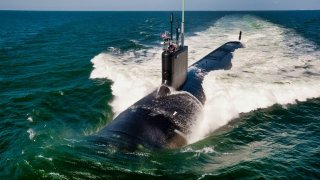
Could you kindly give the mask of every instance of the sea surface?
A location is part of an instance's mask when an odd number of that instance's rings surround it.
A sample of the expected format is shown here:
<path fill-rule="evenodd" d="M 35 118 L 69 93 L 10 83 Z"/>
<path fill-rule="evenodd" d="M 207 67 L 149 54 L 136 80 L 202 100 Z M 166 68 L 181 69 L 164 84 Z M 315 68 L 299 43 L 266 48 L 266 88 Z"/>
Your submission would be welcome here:
<path fill-rule="evenodd" d="M 242 43 L 246 46 L 233 53 L 232 70 L 211 72 L 206 77 L 203 84 L 207 99 L 200 117 L 195 123 L 192 132 L 188 137 L 189 145 L 176 149 L 152 151 L 146 149 L 136 152 L 119 151 L 110 147 L 87 143 L 86 138 L 102 129 L 122 111 L 159 86 L 160 82 L 161 33 L 169 29 L 169 12 L 62 12 L 0 11 L 0 179 L 124 179 L 128 178 L 147 179 L 252 179 L 261 178 L 320 179 L 320 11 L 212 12 L 186 12 L 186 43 L 189 47 L 189 60 L 191 64 L 226 42 L 237 40 L 239 31 L 243 34 Z M 176 17 L 180 17 L 180 12 L 174 12 Z"/>

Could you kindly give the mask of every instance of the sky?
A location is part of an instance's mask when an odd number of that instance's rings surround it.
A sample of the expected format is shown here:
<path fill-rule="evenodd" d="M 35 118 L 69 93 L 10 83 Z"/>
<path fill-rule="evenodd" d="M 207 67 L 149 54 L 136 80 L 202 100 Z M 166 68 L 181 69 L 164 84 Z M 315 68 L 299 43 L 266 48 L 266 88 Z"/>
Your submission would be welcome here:
<path fill-rule="evenodd" d="M 0 0 L 0 10 L 65 10 L 106 11 L 138 11 L 142 10 L 146 11 L 181 10 L 181 0 Z M 207 10 L 211 11 L 236 10 L 320 10 L 320 0 L 186 0 L 186 10 Z"/>

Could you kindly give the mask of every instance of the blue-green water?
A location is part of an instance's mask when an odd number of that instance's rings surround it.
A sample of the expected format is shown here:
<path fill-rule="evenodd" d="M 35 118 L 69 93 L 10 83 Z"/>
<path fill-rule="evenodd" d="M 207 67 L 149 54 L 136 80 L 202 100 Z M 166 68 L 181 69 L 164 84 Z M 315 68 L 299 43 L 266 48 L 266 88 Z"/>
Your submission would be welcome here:
<path fill-rule="evenodd" d="M 117 114 L 160 84 L 160 34 L 169 28 L 168 20 L 169 12 L 30 12 L 0 11 L 0 179 L 35 179 L 40 178 L 65 179 L 142 178 L 201 179 L 222 178 L 303 178 L 320 179 L 320 15 L 320 11 L 256 12 L 186 12 L 186 42 L 190 47 L 190 61 L 195 61 L 228 40 L 237 40 L 237 32 L 243 30 L 243 42 L 246 47 L 234 53 L 232 70 L 209 74 L 203 82 L 208 101 L 204 107 L 203 118 L 195 122 L 194 133 L 190 135 L 190 144 L 183 148 L 153 152 L 146 150 L 139 152 L 121 152 L 111 148 L 88 143 L 85 139 L 107 125 Z"/>

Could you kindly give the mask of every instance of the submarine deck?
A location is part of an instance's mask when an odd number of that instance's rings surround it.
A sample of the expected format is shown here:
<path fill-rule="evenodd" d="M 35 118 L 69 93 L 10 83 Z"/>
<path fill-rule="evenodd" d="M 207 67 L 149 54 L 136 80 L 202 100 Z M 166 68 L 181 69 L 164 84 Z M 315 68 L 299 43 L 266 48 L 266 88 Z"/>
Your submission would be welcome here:
<path fill-rule="evenodd" d="M 231 68 L 231 64 L 232 54 L 236 49 L 241 48 L 244 46 L 238 41 L 230 41 L 232 42 L 228 42 L 216 49 L 192 65 L 190 67 L 194 66 L 203 70 L 207 72 L 209 72 L 213 70 L 225 69 L 229 69 Z"/>

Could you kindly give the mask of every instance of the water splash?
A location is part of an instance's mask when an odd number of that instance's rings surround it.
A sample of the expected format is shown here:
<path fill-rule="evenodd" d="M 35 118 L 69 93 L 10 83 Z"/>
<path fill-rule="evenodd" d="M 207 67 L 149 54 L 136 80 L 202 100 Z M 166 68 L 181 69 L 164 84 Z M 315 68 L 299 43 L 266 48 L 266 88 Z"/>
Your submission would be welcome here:
<path fill-rule="evenodd" d="M 27 132 L 29 135 L 29 139 L 32 140 L 33 140 L 36 134 L 34 130 L 30 128 L 30 129 L 27 130 Z"/>

